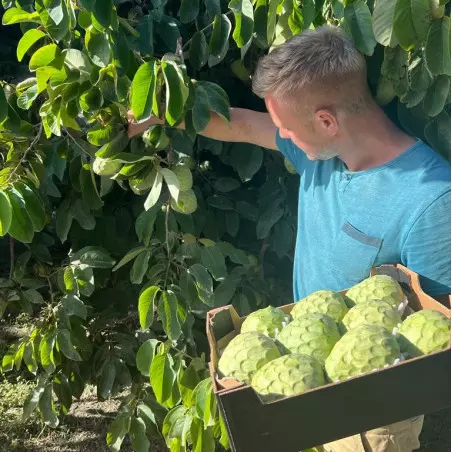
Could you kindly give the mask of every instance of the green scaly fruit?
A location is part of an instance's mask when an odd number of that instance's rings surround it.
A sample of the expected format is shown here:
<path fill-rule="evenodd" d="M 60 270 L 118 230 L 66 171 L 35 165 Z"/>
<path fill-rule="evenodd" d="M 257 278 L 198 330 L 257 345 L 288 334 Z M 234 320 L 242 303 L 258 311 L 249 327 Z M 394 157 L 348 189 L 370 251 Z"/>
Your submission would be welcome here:
<path fill-rule="evenodd" d="M 177 202 L 173 199 L 171 199 L 171 208 L 177 212 L 188 215 L 194 213 L 197 208 L 197 200 L 195 192 L 191 189 L 179 192 L 178 200 Z"/>
<path fill-rule="evenodd" d="M 97 175 L 106 176 L 112 176 L 118 173 L 121 169 L 122 163 L 108 159 L 100 158 L 101 157 L 96 157 L 93 162 L 92 166 L 93 170 Z"/>
<path fill-rule="evenodd" d="M 399 283 L 391 277 L 387 275 L 376 275 L 366 279 L 352 287 L 345 293 L 346 301 L 352 306 L 372 300 L 381 300 L 386 301 L 395 307 L 398 307 L 405 297 L 404 293 Z"/>
<path fill-rule="evenodd" d="M 179 182 L 180 189 L 181 191 L 185 191 L 191 189 L 193 185 L 193 179 L 192 174 L 190 170 L 187 166 L 183 165 L 177 165 L 171 169 L 176 176 Z"/>
<path fill-rule="evenodd" d="M 401 357 L 400 349 L 396 339 L 389 331 L 382 327 L 374 325 L 362 325 L 347 332 L 335 345 L 325 362 L 325 369 L 328 377 L 332 382 L 340 381 L 392 365 Z"/>
<path fill-rule="evenodd" d="M 283 356 L 273 360 L 261 367 L 255 374 L 252 379 L 251 385 L 264 401 L 273 401 L 286 397 L 300 394 L 325 384 L 325 376 L 321 365 L 317 360 L 307 355 L 294 353 L 289 355 Z"/>
<path fill-rule="evenodd" d="M 331 318 L 325 314 L 309 313 L 294 320 L 285 327 L 277 337 L 277 341 L 285 348 L 293 353 L 297 353 L 306 354 L 315 358 L 323 365 L 334 346 L 341 337 L 336 322 Z"/>
<path fill-rule="evenodd" d="M 241 332 L 257 331 L 274 339 L 278 333 L 282 330 L 284 326 L 288 324 L 290 320 L 290 316 L 286 315 L 280 308 L 269 306 L 266 308 L 260 309 L 249 314 L 244 321 L 241 327 Z"/>
<path fill-rule="evenodd" d="M 337 322 L 341 321 L 345 314 L 347 313 L 348 309 L 344 299 L 340 293 L 326 290 L 320 290 L 313 293 L 296 303 L 291 312 L 291 314 L 294 319 L 309 313 L 314 313 L 325 314 L 327 315 Z"/>
<path fill-rule="evenodd" d="M 249 384 L 254 374 L 263 366 L 269 362 L 281 356 L 281 353 L 274 341 L 269 337 L 257 332 L 246 332 L 238 335 L 232 339 L 225 349 L 219 360 L 218 367 L 219 372 L 224 376 L 234 378 L 242 382 Z"/>
<path fill-rule="evenodd" d="M 431 310 L 422 310 L 408 316 L 402 323 L 399 329 L 397 338 L 402 352 L 411 358 L 438 351 L 445 349 L 450 345 L 450 339 L 451 323 L 449 318 L 437 311 Z"/>
<path fill-rule="evenodd" d="M 387 302 L 382 300 L 370 300 L 370 301 L 356 305 L 347 312 L 342 321 L 342 323 L 346 330 L 351 330 L 363 324 L 380 326 L 385 328 L 390 332 L 402 322 L 401 316 L 397 309 Z"/>

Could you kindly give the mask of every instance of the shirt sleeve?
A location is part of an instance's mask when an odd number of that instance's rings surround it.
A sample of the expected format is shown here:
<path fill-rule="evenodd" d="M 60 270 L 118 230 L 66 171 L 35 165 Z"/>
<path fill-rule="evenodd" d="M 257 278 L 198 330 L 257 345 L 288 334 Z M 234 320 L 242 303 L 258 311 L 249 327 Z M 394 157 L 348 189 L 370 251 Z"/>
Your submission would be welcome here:
<path fill-rule="evenodd" d="M 279 150 L 292 164 L 295 168 L 297 170 L 298 174 L 302 174 L 305 166 L 308 162 L 310 162 L 305 153 L 299 148 L 289 139 L 284 139 L 280 136 L 279 129 L 277 129 L 276 136 L 276 144 Z"/>
<path fill-rule="evenodd" d="M 442 195 L 429 205 L 417 219 L 409 231 L 402 249 L 402 264 L 419 274 L 420 282 L 424 292 L 432 296 L 452 293 L 451 292 L 451 197 L 450 191 Z"/>

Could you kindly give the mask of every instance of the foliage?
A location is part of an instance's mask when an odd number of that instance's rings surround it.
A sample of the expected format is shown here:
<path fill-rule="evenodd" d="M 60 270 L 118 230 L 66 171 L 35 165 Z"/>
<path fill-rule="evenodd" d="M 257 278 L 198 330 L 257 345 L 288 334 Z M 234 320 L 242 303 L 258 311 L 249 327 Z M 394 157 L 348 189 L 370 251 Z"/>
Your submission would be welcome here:
<path fill-rule="evenodd" d="M 284 170 L 283 158 L 254 145 L 221 143 L 201 136 L 213 111 L 228 121 L 230 105 L 264 109 L 250 93 L 250 76 L 259 57 L 297 33 L 328 23 L 343 27 L 366 56 L 369 70 L 369 83 L 378 101 L 394 120 L 447 156 L 450 151 L 450 7 L 441 0 L 345 0 L 230 0 L 153 0 L 149 2 L 100 0 L 3 0 L 3 25 L 19 26 L 22 34 L 17 46 L 17 61 L 28 64 L 29 78 L 3 83 L 0 96 L 0 233 L 11 252 L 11 271 L 0 283 L 0 315 L 12 315 L 23 311 L 34 317 L 34 328 L 3 355 L 2 372 L 26 369 L 36 382 L 24 405 L 24 417 L 37 410 L 46 426 L 56 427 L 89 382 L 95 384 L 101 401 L 125 390 L 127 394 L 105 440 L 112 450 L 119 450 L 127 434 L 135 451 L 148 450 L 150 438 L 162 435 L 171 451 L 187 450 L 212 451 L 217 441 L 226 449 L 229 441 L 210 385 L 204 323 L 208 309 L 233 303 L 242 315 L 269 304 L 280 305 L 290 300 L 291 256 L 295 237 L 297 178 Z M 128 138 L 126 127 L 129 108 L 140 122 L 155 114 L 165 119 L 165 126 L 153 126 L 141 137 Z M 185 131 L 176 128 L 184 120 Z"/>

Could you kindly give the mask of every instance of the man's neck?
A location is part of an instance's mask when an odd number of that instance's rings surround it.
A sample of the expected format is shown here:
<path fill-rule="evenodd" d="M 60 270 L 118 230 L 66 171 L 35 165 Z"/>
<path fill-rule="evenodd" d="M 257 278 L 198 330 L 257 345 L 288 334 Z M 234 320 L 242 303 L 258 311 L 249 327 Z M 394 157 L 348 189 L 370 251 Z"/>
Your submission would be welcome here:
<path fill-rule="evenodd" d="M 348 132 L 341 147 L 345 151 L 340 153 L 338 157 L 343 160 L 350 171 L 359 171 L 376 167 L 383 165 L 397 157 L 415 144 L 416 140 L 405 133 L 395 126 L 393 122 L 388 118 L 380 108 L 376 106 L 372 106 L 366 113 L 352 117 L 346 118 L 346 129 Z"/>

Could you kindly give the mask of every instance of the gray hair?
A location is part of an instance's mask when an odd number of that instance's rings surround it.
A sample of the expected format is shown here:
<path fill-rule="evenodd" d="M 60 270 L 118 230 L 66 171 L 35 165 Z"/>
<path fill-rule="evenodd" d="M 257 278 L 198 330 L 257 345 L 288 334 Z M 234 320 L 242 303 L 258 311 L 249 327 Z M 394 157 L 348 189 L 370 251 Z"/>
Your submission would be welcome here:
<path fill-rule="evenodd" d="M 258 65 L 252 80 L 252 87 L 255 94 L 262 98 L 270 95 L 290 103 L 296 102 L 297 98 L 296 94 L 303 90 L 303 95 L 313 94 L 317 91 L 328 96 L 341 97 L 337 99 L 338 107 L 350 112 L 358 110 L 368 101 L 366 77 L 366 65 L 364 57 L 354 45 L 343 33 L 338 27 L 323 26 L 313 30 L 309 29 L 293 37 L 283 44 L 274 48 L 270 53 L 259 60 Z M 350 97 L 350 89 L 354 89 L 354 96 Z"/>

